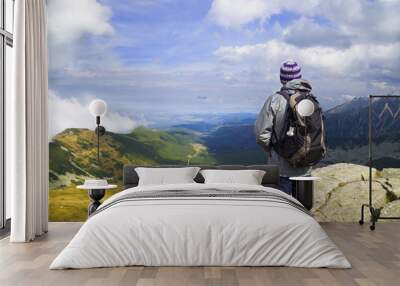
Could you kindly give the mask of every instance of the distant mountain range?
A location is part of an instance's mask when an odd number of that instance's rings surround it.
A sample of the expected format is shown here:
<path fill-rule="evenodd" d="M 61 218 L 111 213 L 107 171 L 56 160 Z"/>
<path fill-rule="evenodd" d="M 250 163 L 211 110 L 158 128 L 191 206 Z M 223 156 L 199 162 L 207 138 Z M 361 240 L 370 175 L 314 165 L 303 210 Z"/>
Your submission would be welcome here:
<path fill-rule="evenodd" d="M 354 163 L 364 165 L 368 164 L 368 115 L 369 103 L 367 97 L 354 99 L 328 110 L 324 113 L 329 150 L 327 158 L 320 165 L 325 165 L 343 162 Z M 238 164 L 261 163 L 265 162 L 265 154 L 256 143 L 253 130 L 256 114 L 242 116 L 236 115 L 235 121 L 230 118 L 223 119 L 223 124 L 215 125 L 198 122 L 193 130 L 200 132 L 200 136 L 209 150 L 210 154 L 214 156 L 218 162 L 222 162 L 230 164 Z M 378 168 L 389 167 L 400 167 L 400 119 L 400 99 L 374 99 L 372 111 L 372 133 L 374 166 Z M 200 129 L 201 126 L 207 126 L 206 131 Z M 186 129 L 192 129 L 187 124 Z"/>
<path fill-rule="evenodd" d="M 369 126 L 368 122 L 369 110 L 369 105 L 368 98 L 356 98 L 351 101 L 333 108 L 325 112 L 328 143 L 330 150 L 328 157 L 325 161 L 327 163 L 348 162 L 366 165 L 368 162 L 368 142 Z M 372 131 L 373 153 L 374 166 L 378 168 L 389 167 L 400 167 L 400 99 L 374 99 L 372 106 Z"/>
<path fill-rule="evenodd" d="M 367 98 L 357 98 L 349 102 L 336 107 L 329 110 L 325 113 L 327 126 L 327 131 L 329 135 L 329 144 L 332 149 L 338 146 L 347 148 L 351 148 L 364 145 L 368 143 L 368 114 L 369 106 Z M 372 135 L 373 141 L 379 143 L 387 141 L 394 142 L 400 138 L 400 100 L 396 99 L 375 99 L 372 107 Z"/>

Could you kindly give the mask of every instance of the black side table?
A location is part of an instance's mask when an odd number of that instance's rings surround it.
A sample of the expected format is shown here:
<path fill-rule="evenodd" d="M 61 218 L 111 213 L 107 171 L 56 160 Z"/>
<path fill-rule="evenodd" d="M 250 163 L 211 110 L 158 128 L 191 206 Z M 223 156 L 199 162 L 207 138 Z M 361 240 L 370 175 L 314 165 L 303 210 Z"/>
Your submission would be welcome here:
<path fill-rule="evenodd" d="M 115 185 L 97 186 L 80 185 L 76 187 L 79 189 L 86 189 L 91 200 L 91 202 L 88 207 L 88 216 L 89 216 L 94 212 L 95 212 L 100 205 L 101 204 L 100 200 L 104 197 L 106 190 L 118 187 Z"/>
<path fill-rule="evenodd" d="M 306 209 L 311 210 L 313 206 L 313 202 L 314 194 L 313 196 L 314 186 L 314 181 L 321 179 L 318 177 L 307 177 L 303 176 L 305 177 L 290 177 L 289 179 L 295 182 L 295 185 L 294 196 L 297 200 L 301 202 Z"/>

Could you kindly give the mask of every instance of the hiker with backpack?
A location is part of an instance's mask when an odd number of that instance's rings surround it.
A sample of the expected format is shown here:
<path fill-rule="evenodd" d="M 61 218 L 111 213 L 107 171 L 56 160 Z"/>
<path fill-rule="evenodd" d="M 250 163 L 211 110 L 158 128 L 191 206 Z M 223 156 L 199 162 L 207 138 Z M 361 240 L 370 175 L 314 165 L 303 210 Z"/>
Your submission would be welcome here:
<path fill-rule="evenodd" d="M 324 124 L 322 111 L 318 102 L 311 92 L 312 88 L 310 83 L 302 78 L 300 66 L 292 60 L 288 60 L 283 63 L 280 69 L 280 80 L 282 84 L 282 88 L 267 99 L 257 118 L 255 125 L 256 141 L 268 154 L 269 163 L 278 165 L 280 169 L 280 186 L 282 191 L 290 195 L 294 194 L 293 189 L 293 184 L 289 177 L 296 176 L 306 176 L 310 175 L 312 166 L 316 164 L 325 156 L 326 148 Z M 313 112 L 308 116 L 301 116 L 297 109 L 299 103 L 304 100 L 313 108 Z"/>

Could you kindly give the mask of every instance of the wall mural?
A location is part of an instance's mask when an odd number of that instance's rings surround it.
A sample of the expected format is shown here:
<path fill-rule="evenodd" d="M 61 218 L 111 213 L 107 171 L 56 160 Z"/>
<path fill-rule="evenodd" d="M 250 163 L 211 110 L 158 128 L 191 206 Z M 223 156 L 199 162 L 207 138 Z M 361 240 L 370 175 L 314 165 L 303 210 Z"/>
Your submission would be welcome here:
<path fill-rule="evenodd" d="M 50 221 L 70 221 L 85 220 L 89 200 L 86 191 L 75 189 L 87 177 L 103 177 L 121 186 L 123 164 L 257 164 L 266 162 L 266 156 L 255 142 L 253 127 L 256 116 L 268 96 L 280 89 L 279 68 L 282 62 L 292 57 L 301 65 L 303 78 L 311 81 L 314 93 L 325 110 L 329 155 L 313 170 L 314 174 L 323 178 L 316 186 L 314 213 L 320 221 L 359 221 L 359 205 L 367 201 L 368 119 L 368 94 L 399 93 L 400 79 L 400 25 L 393 25 L 392 19 L 397 18 L 398 3 L 358 1 L 310 1 L 298 6 L 295 1 L 234 1 L 241 9 L 233 9 L 227 0 L 163 0 L 159 1 L 89 0 L 48 0 L 49 67 L 50 161 Z M 374 188 L 378 204 L 386 215 L 400 215 L 400 100 L 379 100 L 374 103 Z M 95 97 L 107 101 L 108 111 L 102 123 L 108 130 L 101 139 L 101 166 L 96 160 L 95 120 L 88 111 L 88 105 Z M 381 24 L 371 29 L 370 21 L 376 21 Z M 349 12 L 358 10 L 357 19 Z"/>

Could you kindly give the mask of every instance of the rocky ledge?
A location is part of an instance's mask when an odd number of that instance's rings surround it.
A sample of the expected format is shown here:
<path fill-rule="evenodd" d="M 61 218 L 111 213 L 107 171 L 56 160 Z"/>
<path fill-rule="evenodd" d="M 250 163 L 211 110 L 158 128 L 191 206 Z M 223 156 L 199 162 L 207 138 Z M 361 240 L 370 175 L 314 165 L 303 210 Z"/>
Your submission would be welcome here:
<path fill-rule="evenodd" d="M 360 218 L 360 208 L 362 204 L 368 202 L 368 182 L 369 171 L 367 166 L 363 166 L 345 163 L 340 163 L 313 170 L 312 175 L 323 178 L 315 183 L 314 204 L 313 212 L 317 220 L 322 221 L 357 222 Z M 381 208 L 382 216 L 400 216 L 400 169 L 389 168 L 381 170 L 372 169 L 372 177 L 373 203 L 376 208 Z M 369 220 L 369 212 L 366 210 L 366 220 Z"/>

